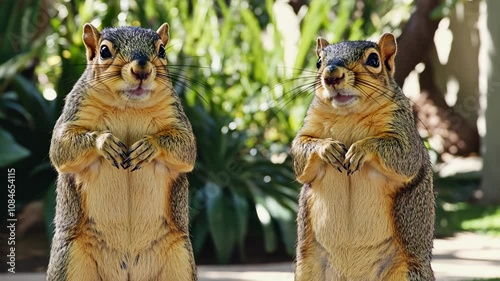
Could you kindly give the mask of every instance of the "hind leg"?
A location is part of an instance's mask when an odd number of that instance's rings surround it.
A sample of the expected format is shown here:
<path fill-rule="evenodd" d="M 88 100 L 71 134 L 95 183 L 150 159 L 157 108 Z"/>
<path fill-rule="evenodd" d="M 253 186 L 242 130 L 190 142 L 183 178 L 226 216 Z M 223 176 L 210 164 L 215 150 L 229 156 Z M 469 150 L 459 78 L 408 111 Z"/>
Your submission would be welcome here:
<path fill-rule="evenodd" d="M 412 281 L 418 281 L 422 280 L 429 281 L 434 281 L 435 277 L 431 266 L 429 263 L 425 264 L 426 263 L 422 263 L 422 266 L 410 268 L 408 275 L 407 274 L 408 278 L 407 280 Z"/>
<path fill-rule="evenodd" d="M 98 272 L 96 261 L 91 257 L 81 243 L 77 240 L 71 241 L 72 242 L 64 241 L 62 238 L 54 237 L 51 252 L 50 262 L 47 273 L 47 281 L 98 281 L 102 279 Z"/>
<path fill-rule="evenodd" d="M 325 281 L 326 276 L 327 260 L 324 251 L 320 245 L 311 237 L 310 241 L 302 241 L 299 245 L 297 251 L 297 257 L 295 271 L 295 281 Z M 343 279 L 336 278 L 335 280 L 341 280 Z"/>
<path fill-rule="evenodd" d="M 187 239 L 184 241 L 180 241 L 180 243 L 177 243 L 172 247 L 167 255 L 167 262 L 162 273 L 157 280 L 188 281 L 197 281 L 197 275 L 195 263 L 190 241 Z"/>
<path fill-rule="evenodd" d="M 46 281 L 67 281 L 68 258 L 69 254 L 69 250 L 71 246 L 71 242 L 68 242 L 63 238 L 56 232 L 53 239 L 50 254 L 50 259 L 48 267 Z"/>
<path fill-rule="evenodd" d="M 343 277 L 341 276 L 332 268 L 328 264 L 327 254 L 323 247 L 316 241 L 309 218 L 309 212 L 310 206 L 308 206 L 309 192 L 309 186 L 305 185 L 301 190 L 299 202 L 299 210 L 297 222 L 298 224 L 298 242 L 296 252 L 295 281 L 322 281 L 329 280 L 344 281 Z"/>
<path fill-rule="evenodd" d="M 197 277 L 195 264 L 190 241 L 187 235 L 169 235 L 161 241 L 157 242 L 154 247 L 140 253 L 134 257 L 133 266 L 130 267 L 130 280 L 137 281 L 196 281 Z"/>

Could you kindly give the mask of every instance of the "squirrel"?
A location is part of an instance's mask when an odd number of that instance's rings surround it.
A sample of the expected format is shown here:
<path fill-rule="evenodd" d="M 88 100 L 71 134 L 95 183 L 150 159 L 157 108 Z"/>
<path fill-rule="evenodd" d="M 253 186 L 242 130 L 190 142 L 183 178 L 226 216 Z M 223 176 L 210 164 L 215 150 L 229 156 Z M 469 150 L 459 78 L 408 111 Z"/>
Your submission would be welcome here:
<path fill-rule="evenodd" d="M 87 65 L 85 71 L 66 98 L 63 111 L 54 128 L 49 154 L 52 164 L 58 170 L 55 228 L 46 280 L 131 281 L 168 280 L 177 281 L 198 279 L 188 228 L 188 188 L 187 173 L 193 170 L 196 156 L 196 144 L 191 125 L 183 110 L 179 96 L 175 93 L 168 73 L 165 47 L 169 39 L 169 26 L 165 22 L 157 31 L 135 27 L 104 28 L 101 33 L 91 24 L 83 25 L 83 39 L 86 49 Z"/>
<path fill-rule="evenodd" d="M 317 40 L 316 53 L 318 57 L 315 84 L 315 94 L 309 107 L 302 127 L 292 142 L 291 150 L 297 181 L 303 185 L 299 195 L 298 232 L 295 272 L 295 281 L 343 280 L 426 281 L 435 280 L 431 264 L 434 231 L 435 203 L 432 168 L 427 150 L 416 129 L 413 113 L 408 99 L 394 80 L 397 46 L 395 36 L 386 32 L 377 43 L 368 41 L 350 41 L 332 44 L 320 36 Z"/>

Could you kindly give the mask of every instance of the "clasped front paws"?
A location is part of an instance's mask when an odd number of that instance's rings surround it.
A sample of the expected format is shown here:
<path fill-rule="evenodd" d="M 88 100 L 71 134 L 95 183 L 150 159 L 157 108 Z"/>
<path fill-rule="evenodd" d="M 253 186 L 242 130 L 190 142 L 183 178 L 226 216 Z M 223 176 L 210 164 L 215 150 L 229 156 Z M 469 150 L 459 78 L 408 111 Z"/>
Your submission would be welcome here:
<path fill-rule="evenodd" d="M 351 175 L 357 171 L 359 171 L 363 165 L 368 159 L 369 154 L 364 145 L 359 141 L 355 142 L 348 150 L 344 144 L 338 141 L 327 139 L 324 143 L 320 148 L 318 154 L 321 159 L 325 162 L 332 165 L 342 174 L 343 170 L 347 171 L 347 175 Z"/>
<path fill-rule="evenodd" d="M 132 167 L 132 171 L 138 170 L 145 164 L 149 163 L 158 156 L 159 150 L 153 143 L 152 137 L 148 136 L 145 137 L 135 143 L 129 148 L 119 139 L 110 132 L 106 131 L 96 137 L 96 147 L 98 151 L 110 164 L 118 169 L 121 166 L 124 170 Z"/>

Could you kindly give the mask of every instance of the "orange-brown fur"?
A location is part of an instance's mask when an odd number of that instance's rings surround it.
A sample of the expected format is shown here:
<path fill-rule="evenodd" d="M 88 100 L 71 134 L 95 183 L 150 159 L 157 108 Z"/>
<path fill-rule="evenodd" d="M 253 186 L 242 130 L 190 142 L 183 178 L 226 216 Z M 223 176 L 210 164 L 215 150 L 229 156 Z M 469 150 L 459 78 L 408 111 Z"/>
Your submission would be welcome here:
<path fill-rule="evenodd" d="M 84 28 L 84 41 L 86 45 L 89 66 L 66 100 L 66 106 L 54 129 L 50 154 L 52 162 L 59 172 L 57 207 L 55 222 L 56 226 L 47 280 L 111 280 L 115 281 L 186 280 L 196 280 L 196 271 L 188 231 L 187 179 L 185 174 L 193 169 L 196 152 L 195 140 L 189 123 L 181 108 L 178 96 L 173 92 L 171 83 L 166 77 L 166 61 L 149 57 L 147 63 L 132 59 L 115 49 L 114 42 L 104 39 L 95 28 L 87 24 Z M 168 41 L 168 24 L 158 30 L 158 38 L 154 45 L 155 52 Z M 124 91 L 135 89 L 138 85 L 152 90 L 136 98 Z M 114 54 L 113 60 L 99 58 L 99 50 L 105 44 Z M 150 73 L 140 78 L 135 78 L 134 73 Z M 128 46 L 136 49 L 142 46 Z"/>
<path fill-rule="evenodd" d="M 318 39 L 318 56 L 324 60 L 318 72 L 318 87 L 301 129 L 292 145 L 297 180 L 303 184 L 299 203 L 297 261 L 295 275 L 296 281 L 355 280 L 434 280 L 430 264 L 434 216 L 434 200 L 432 188 L 432 173 L 427 153 L 416 131 L 409 103 L 393 80 L 396 47 L 394 36 L 385 34 L 376 45 L 354 42 L 327 48 L 328 42 L 322 38 Z M 343 90 L 356 96 L 349 104 L 343 104 L 335 101 L 333 96 Z M 380 65 L 375 68 L 364 64 L 371 53 L 376 53 L 380 60 Z M 356 48 L 363 53 L 357 57 L 348 53 Z M 406 214 L 416 207 L 415 217 Z M 419 223 L 415 218 L 426 222 L 421 225 L 410 226 Z M 327 84 L 333 81 L 342 81 L 337 84 Z M 407 165 L 408 161 L 413 161 L 413 165 Z M 408 199 L 415 202 L 402 202 Z M 338 80 L 324 79 L 331 77 Z"/>

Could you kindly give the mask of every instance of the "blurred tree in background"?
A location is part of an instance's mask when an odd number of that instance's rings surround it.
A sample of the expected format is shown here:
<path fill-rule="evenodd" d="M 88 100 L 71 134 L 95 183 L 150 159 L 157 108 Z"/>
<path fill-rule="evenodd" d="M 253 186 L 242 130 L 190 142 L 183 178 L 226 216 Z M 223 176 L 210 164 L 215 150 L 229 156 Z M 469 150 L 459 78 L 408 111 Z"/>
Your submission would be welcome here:
<path fill-rule="evenodd" d="M 0 9 L 1 37 L 0 48 L 0 166 L 16 167 L 19 209 L 31 200 L 44 198 L 46 222 L 50 234 L 54 207 L 54 188 L 55 174 L 49 163 L 48 152 L 51 131 L 64 103 L 64 98 L 85 69 L 85 52 L 81 37 L 83 23 L 90 22 L 99 28 L 114 26 L 132 25 L 155 29 L 165 22 L 169 22 L 171 39 L 167 51 L 169 67 L 177 93 L 181 96 L 198 141 L 198 159 L 195 170 L 190 176 L 190 211 L 193 246 L 198 259 L 217 257 L 217 262 L 244 261 L 248 252 L 263 248 L 265 253 L 286 253 L 293 256 L 296 238 L 295 221 L 299 185 L 295 181 L 288 152 L 289 144 L 300 127 L 313 92 L 307 85 L 314 77 L 316 59 L 314 50 L 316 37 L 325 36 L 330 42 L 371 38 L 375 40 L 384 32 L 392 32 L 399 36 L 400 47 L 397 64 L 397 81 L 402 85 L 411 72 L 420 78 L 420 90 L 424 92 L 435 86 L 437 78 L 432 71 L 436 59 L 429 58 L 435 48 L 434 35 L 443 17 L 453 22 L 457 8 L 470 5 L 464 1 L 412 0 L 381 1 L 377 0 L 322 0 L 300 1 L 243 0 L 161 1 L 150 0 L 104 1 L 21 0 L 2 2 Z M 424 115 L 418 115 L 428 128 L 425 138 L 439 137 L 443 146 L 427 145 L 439 155 L 444 152 L 462 155 L 479 152 L 477 127 L 472 119 L 468 131 L 443 135 L 442 131 L 450 132 L 464 128 L 449 125 L 442 130 L 435 130 L 433 121 Z M 433 116 L 440 115 L 445 123 L 452 117 L 466 119 L 443 99 L 447 89 L 429 95 L 440 102 Z M 449 148 L 458 142 L 465 144 L 454 150 Z M 419 111 L 430 107 L 417 102 Z M 425 70 L 417 70 L 423 62 Z M 466 137 L 473 132 L 471 141 Z"/>

